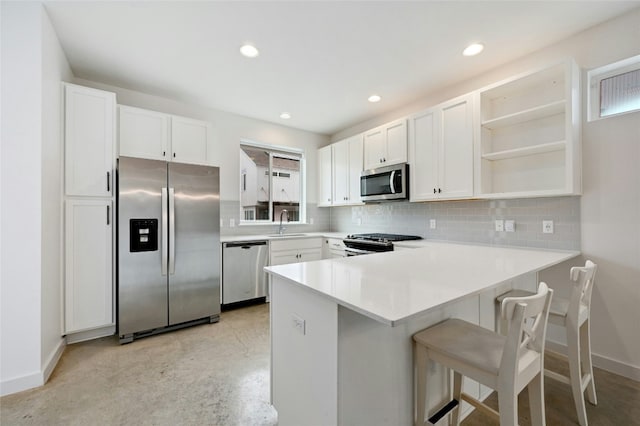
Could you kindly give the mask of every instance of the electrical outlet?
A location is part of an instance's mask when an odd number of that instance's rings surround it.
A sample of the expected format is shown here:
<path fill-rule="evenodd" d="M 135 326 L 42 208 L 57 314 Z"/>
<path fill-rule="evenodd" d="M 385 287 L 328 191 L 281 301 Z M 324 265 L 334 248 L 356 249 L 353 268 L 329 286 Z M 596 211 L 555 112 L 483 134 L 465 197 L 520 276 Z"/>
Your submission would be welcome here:
<path fill-rule="evenodd" d="M 503 232 L 504 230 L 504 220 L 495 220 L 495 231 L 499 232 Z"/>
<path fill-rule="evenodd" d="M 230 227 L 235 227 L 235 219 L 231 218 L 229 222 Z"/>
<path fill-rule="evenodd" d="M 310 225 L 313 225 L 314 223 L 314 219 L 312 216 L 310 219 Z"/>
<path fill-rule="evenodd" d="M 293 326 L 300 334 L 305 335 L 305 331 L 306 321 L 297 315 L 293 314 L 292 317 L 292 322 Z"/>
<path fill-rule="evenodd" d="M 505 220 L 505 231 L 508 232 L 515 232 L 515 221 L 513 220 Z"/>
<path fill-rule="evenodd" d="M 430 223 L 430 229 L 436 229 L 436 219 L 430 219 L 429 225 Z"/>
<path fill-rule="evenodd" d="M 554 224 L 552 220 L 543 220 L 543 233 L 553 234 L 554 232 Z"/>

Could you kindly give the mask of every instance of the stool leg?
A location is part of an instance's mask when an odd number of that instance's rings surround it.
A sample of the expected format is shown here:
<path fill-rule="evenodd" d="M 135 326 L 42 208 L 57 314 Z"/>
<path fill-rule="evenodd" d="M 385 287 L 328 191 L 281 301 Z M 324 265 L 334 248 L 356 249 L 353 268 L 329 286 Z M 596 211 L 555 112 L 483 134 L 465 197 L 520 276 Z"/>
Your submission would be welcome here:
<path fill-rule="evenodd" d="M 515 394 L 513 386 L 505 389 L 498 389 L 498 398 L 500 422 L 500 426 L 518 426 L 517 394 Z"/>
<path fill-rule="evenodd" d="M 416 415 L 415 426 L 424 426 L 425 420 L 425 409 L 426 391 L 427 381 L 426 377 L 427 373 L 427 352 L 425 347 L 414 342 L 414 365 L 416 365 L 417 382 L 416 387 Z"/>
<path fill-rule="evenodd" d="M 450 424 L 455 425 L 453 426 L 458 426 L 460 421 L 459 417 L 460 413 L 460 409 L 462 402 L 461 397 L 463 380 L 463 376 L 458 372 L 454 371 L 453 392 L 453 398 L 458 401 L 458 405 L 452 410 L 451 415 L 451 420 Z"/>
<path fill-rule="evenodd" d="M 567 332 L 567 341 L 568 357 L 570 373 L 570 380 L 574 402 L 575 403 L 578 420 L 581 426 L 588 426 L 585 403 L 581 384 L 582 378 L 581 368 L 580 341 L 579 330 L 576 330 L 571 324 L 567 324 L 566 328 Z"/>
<path fill-rule="evenodd" d="M 582 347 L 580 351 L 582 364 L 582 368 L 586 374 L 589 374 L 590 380 L 586 390 L 588 401 L 595 406 L 597 403 L 597 398 L 595 388 L 595 382 L 593 374 L 590 339 L 590 321 L 588 318 L 580 329 L 580 342 Z"/>
<path fill-rule="evenodd" d="M 531 422 L 532 426 L 545 426 L 545 416 L 544 393 L 544 375 L 541 371 L 527 386 L 529 399 Z"/>

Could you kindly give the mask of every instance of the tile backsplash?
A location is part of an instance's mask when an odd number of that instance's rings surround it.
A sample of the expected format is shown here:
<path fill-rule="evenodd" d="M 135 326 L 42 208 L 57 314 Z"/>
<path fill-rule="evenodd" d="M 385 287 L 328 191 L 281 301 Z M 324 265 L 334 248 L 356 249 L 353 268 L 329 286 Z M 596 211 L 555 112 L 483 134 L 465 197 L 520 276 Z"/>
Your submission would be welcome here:
<path fill-rule="evenodd" d="M 554 197 L 550 198 L 496 200 L 477 200 L 421 203 L 395 202 L 346 207 L 331 207 L 330 226 L 331 231 L 352 233 L 377 232 L 419 235 L 426 239 L 487 244 L 580 250 L 580 197 Z M 495 220 L 515 220 L 515 232 L 495 231 Z M 543 233 L 542 220 L 552 220 L 554 225 L 554 234 Z M 436 229 L 429 228 L 431 219 L 435 220 Z"/>

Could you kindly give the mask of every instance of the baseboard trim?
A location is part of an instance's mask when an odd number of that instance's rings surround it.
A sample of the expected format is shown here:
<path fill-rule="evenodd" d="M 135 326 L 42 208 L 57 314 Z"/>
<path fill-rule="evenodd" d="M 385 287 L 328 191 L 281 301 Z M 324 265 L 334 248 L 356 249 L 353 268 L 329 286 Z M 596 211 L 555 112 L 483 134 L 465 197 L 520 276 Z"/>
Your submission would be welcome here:
<path fill-rule="evenodd" d="M 110 326 L 88 330 L 75 333 L 71 333 L 66 336 L 66 340 L 67 344 L 72 344 L 103 337 L 111 336 L 115 334 L 115 325 L 110 325 Z"/>
<path fill-rule="evenodd" d="M 58 363 L 66 347 L 66 338 L 61 338 L 57 345 L 55 349 L 50 355 L 43 366 L 43 384 L 47 382 Z"/>
<path fill-rule="evenodd" d="M 3 396 L 20 392 L 26 390 L 41 386 L 44 384 L 42 379 L 43 377 L 40 371 L 38 371 L 30 374 L 0 382 L 0 396 Z"/>
<path fill-rule="evenodd" d="M 592 353 L 592 360 L 594 367 L 596 367 L 607 371 L 636 381 L 640 381 L 640 367 L 638 367 L 615 360 L 605 356 L 594 353 Z M 549 351 L 558 353 L 566 356 L 567 352 L 566 345 L 552 341 L 546 341 L 546 347 Z"/>

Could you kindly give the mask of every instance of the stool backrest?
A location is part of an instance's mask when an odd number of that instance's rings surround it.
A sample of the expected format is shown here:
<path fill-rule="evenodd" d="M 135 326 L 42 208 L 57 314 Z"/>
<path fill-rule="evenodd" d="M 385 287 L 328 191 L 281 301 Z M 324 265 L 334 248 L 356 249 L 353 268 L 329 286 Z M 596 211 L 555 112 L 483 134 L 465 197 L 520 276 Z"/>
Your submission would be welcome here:
<path fill-rule="evenodd" d="M 518 361 L 523 354 L 531 350 L 540 354 L 540 367 L 543 371 L 543 358 L 547 325 L 550 305 L 553 292 L 545 283 L 541 281 L 536 295 L 520 297 L 508 297 L 503 300 L 501 308 L 502 317 L 507 321 L 508 331 L 500 368 L 500 375 L 505 375 L 511 377 L 515 380 L 518 370 Z"/>
<path fill-rule="evenodd" d="M 596 272 L 599 266 L 588 259 L 584 266 L 574 266 L 569 273 L 571 280 L 576 284 L 571 294 L 571 297 L 569 305 L 569 310 L 575 303 L 576 307 L 581 301 L 589 310 L 591 307 L 591 294 L 596 277 Z"/>
<path fill-rule="evenodd" d="M 597 271 L 597 265 L 591 261 L 587 260 L 584 267 L 572 267 L 570 271 L 570 279 L 575 283 L 569 300 L 569 304 L 567 312 L 567 318 L 571 321 L 577 321 L 581 303 L 584 304 L 589 312 L 590 308 L 592 292 L 595 280 L 595 275 Z"/>

